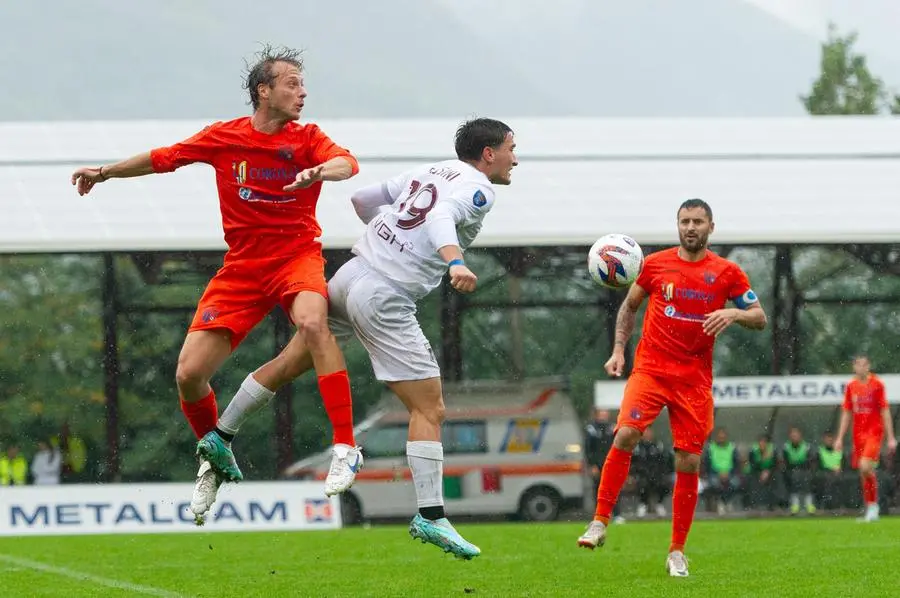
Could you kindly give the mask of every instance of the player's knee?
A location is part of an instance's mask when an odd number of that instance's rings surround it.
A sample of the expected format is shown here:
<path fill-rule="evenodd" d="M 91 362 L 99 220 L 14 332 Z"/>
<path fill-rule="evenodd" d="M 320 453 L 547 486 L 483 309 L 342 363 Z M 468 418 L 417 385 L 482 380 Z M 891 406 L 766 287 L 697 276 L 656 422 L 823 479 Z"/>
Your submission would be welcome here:
<path fill-rule="evenodd" d="M 675 469 L 680 472 L 687 473 L 698 473 L 700 468 L 701 460 L 701 456 L 699 455 L 682 451 L 676 451 L 675 458 Z M 718 478 L 718 476 L 713 477 Z"/>
<path fill-rule="evenodd" d="M 198 363 L 188 358 L 180 357 L 176 369 L 175 377 L 177 386 L 181 395 L 187 399 L 196 394 L 194 391 L 199 388 L 205 389 L 209 381 L 209 379 L 203 367 Z"/>
<path fill-rule="evenodd" d="M 623 426 L 618 431 L 614 439 L 614 446 L 620 450 L 628 451 L 629 452 L 633 451 L 640 440 L 642 435 L 641 431 L 631 427 Z"/>
<path fill-rule="evenodd" d="M 308 347 L 313 348 L 319 347 L 330 340 L 331 334 L 327 324 L 327 318 L 319 313 L 306 315 L 296 323 L 298 333 Z"/>
<path fill-rule="evenodd" d="M 436 426 L 440 426 L 445 420 L 445 406 L 442 399 L 438 399 L 437 401 L 431 402 L 427 405 L 424 405 L 420 410 L 422 414 L 429 423 Z"/>
<path fill-rule="evenodd" d="M 411 416 L 417 416 L 422 418 L 430 424 L 434 426 L 440 426 L 443 422 L 445 418 L 445 406 L 441 395 L 429 400 L 419 400 L 410 406 Z"/>

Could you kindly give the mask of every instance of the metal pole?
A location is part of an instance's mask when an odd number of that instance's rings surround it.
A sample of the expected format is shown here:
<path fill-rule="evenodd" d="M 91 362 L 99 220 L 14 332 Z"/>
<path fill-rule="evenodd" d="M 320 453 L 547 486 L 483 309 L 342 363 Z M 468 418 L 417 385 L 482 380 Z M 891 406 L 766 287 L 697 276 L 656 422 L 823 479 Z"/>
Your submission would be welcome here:
<path fill-rule="evenodd" d="M 104 391 L 106 403 L 106 426 L 107 456 L 106 479 L 110 482 L 120 482 L 119 429 L 119 393 L 118 380 L 119 368 L 117 334 L 117 322 L 118 308 L 115 263 L 113 253 L 103 253 L 104 275 L 102 293 L 102 318 L 104 333 L 103 371 L 104 375 Z"/>
<path fill-rule="evenodd" d="M 458 381 L 462 379 L 461 330 L 461 296 L 449 285 L 449 279 L 445 277 L 441 285 L 441 316 L 441 367 L 444 378 L 448 381 Z"/>
<path fill-rule="evenodd" d="M 293 463 L 293 419 L 292 415 L 293 383 L 289 383 L 277 391 L 274 403 L 276 466 L 276 477 Z M 273 311 L 274 327 L 275 355 L 279 354 L 288 343 L 293 335 L 293 328 L 287 316 L 281 309 Z"/>

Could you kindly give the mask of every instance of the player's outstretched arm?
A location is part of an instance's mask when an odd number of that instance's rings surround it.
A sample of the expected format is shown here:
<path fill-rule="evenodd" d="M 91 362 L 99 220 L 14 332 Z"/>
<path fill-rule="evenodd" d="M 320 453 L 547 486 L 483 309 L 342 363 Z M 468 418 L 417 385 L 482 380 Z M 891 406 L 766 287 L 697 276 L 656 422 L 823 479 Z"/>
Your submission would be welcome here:
<path fill-rule="evenodd" d="M 614 346 L 611 356 L 604 366 L 608 375 L 618 377 L 623 374 L 625 362 L 625 348 L 634 331 L 637 313 L 641 305 L 648 295 L 645 289 L 637 284 L 632 284 L 617 314 Z"/>
<path fill-rule="evenodd" d="M 103 165 L 99 167 L 87 167 L 76 170 L 72 175 L 71 180 L 79 195 L 86 195 L 98 183 L 103 182 L 111 178 L 127 178 L 147 175 L 154 172 L 150 152 L 145 152 L 110 165 Z"/>
<path fill-rule="evenodd" d="M 354 162 L 347 158 L 342 156 L 338 156 L 311 168 L 305 169 L 297 174 L 294 182 L 283 187 L 283 191 L 292 191 L 308 187 L 317 182 L 326 181 L 340 181 L 348 179 L 355 174 Z"/>

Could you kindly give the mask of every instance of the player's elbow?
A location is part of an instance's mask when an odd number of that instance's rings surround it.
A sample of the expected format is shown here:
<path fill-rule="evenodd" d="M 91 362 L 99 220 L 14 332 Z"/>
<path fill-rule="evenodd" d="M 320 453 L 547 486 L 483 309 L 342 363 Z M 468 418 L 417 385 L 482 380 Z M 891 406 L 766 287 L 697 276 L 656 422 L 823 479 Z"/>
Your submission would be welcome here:
<path fill-rule="evenodd" d="M 745 320 L 742 322 L 745 327 L 753 330 L 760 331 L 764 330 L 768 324 L 768 319 L 764 310 L 760 307 L 748 309 L 745 313 Z"/>
<path fill-rule="evenodd" d="M 348 179 L 358 174 L 360 170 L 358 160 L 354 156 L 350 154 L 343 155 L 338 157 L 343 160 L 346 165 L 341 174 L 345 174 L 344 179 Z"/>
<path fill-rule="evenodd" d="M 754 328 L 757 330 L 763 330 L 767 327 L 768 323 L 768 318 L 765 312 L 761 308 L 755 322 L 756 326 Z"/>

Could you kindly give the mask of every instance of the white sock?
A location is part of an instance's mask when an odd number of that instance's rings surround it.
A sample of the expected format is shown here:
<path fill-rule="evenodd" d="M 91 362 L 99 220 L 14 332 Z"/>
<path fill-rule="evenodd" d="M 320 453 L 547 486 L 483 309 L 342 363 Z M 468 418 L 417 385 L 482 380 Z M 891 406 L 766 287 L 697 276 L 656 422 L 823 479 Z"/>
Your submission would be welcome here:
<path fill-rule="evenodd" d="M 433 441 L 411 441 L 405 446 L 415 488 L 418 508 L 436 506 L 443 506 L 443 450 L 442 443 Z"/>
<path fill-rule="evenodd" d="M 813 499 L 813 497 L 811 493 L 807 493 L 805 499 L 805 506 L 808 508 L 814 504 Z"/>
<path fill-rule="evenodd" d="M 242 383 L 239 389 L 218 420 L 217 427 L 228 434 L 236 434 L 241 426 L 248 417 L 268 404 L 273 397 L 275 393 L 262 385 L 253 378 L 252 374 L 249 374 Z"/>
<path fill-rule="evenodd" d="M 797 507 L 795 508 L 799 508 L 800 505 L 799 496 L 798 494 L 791 494 L 790 497 L 790 503 L 792 508 Z"/>

